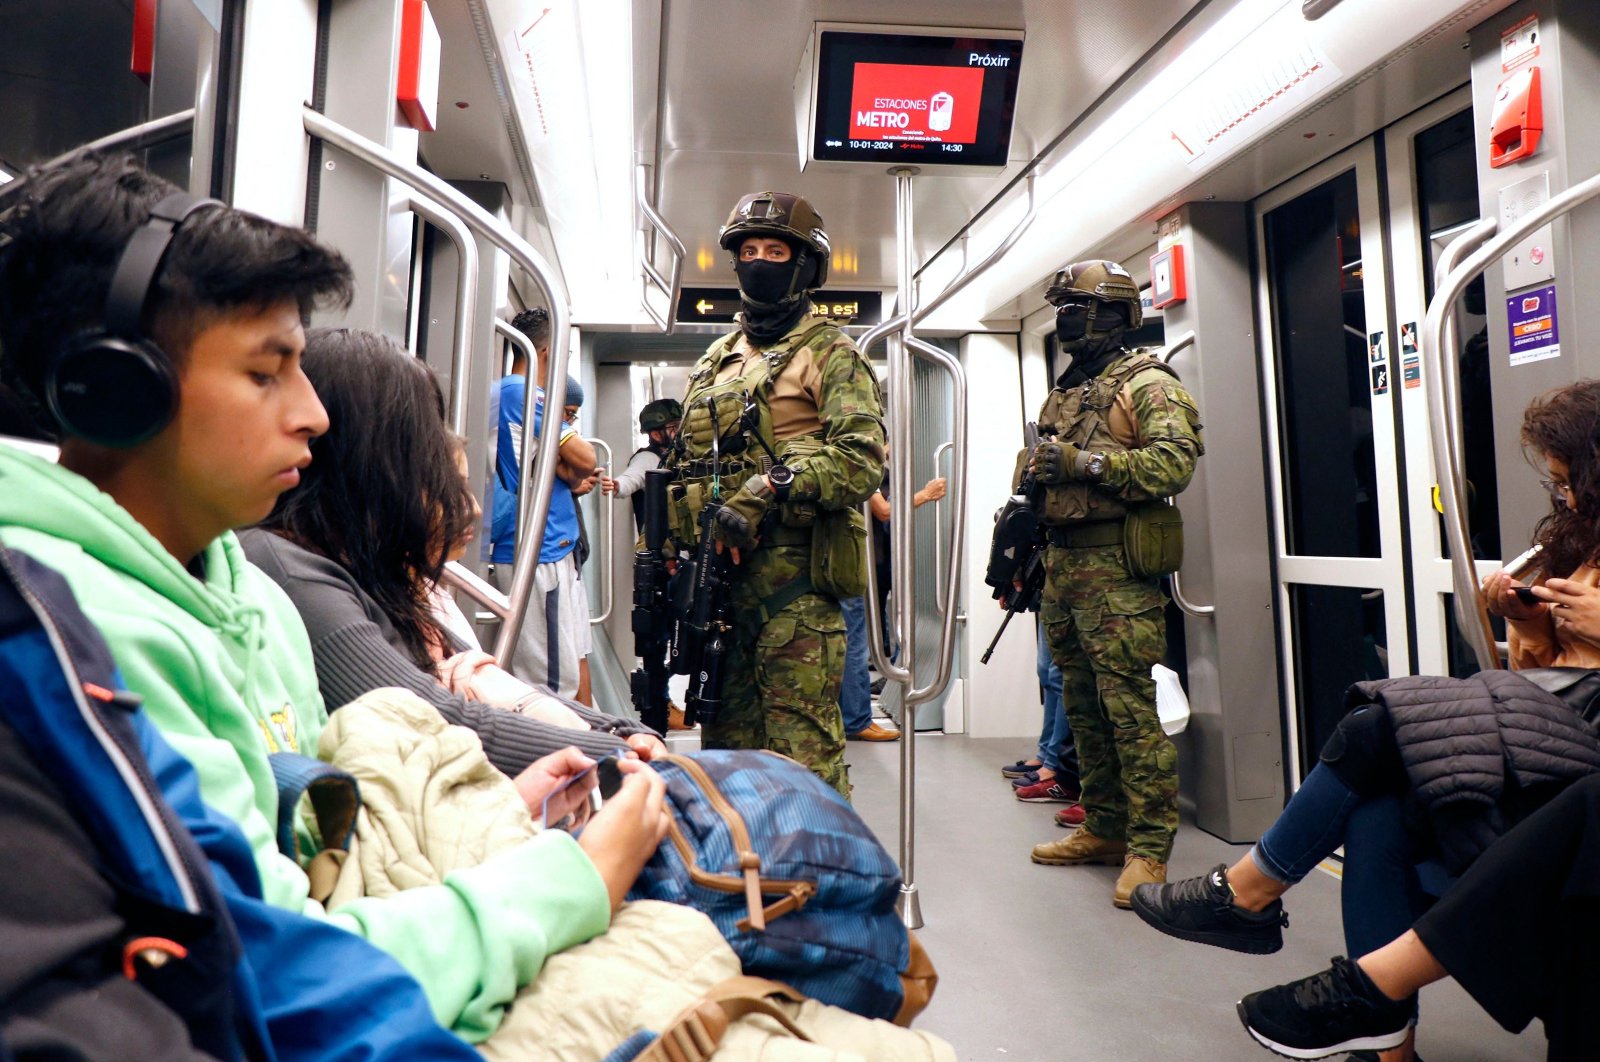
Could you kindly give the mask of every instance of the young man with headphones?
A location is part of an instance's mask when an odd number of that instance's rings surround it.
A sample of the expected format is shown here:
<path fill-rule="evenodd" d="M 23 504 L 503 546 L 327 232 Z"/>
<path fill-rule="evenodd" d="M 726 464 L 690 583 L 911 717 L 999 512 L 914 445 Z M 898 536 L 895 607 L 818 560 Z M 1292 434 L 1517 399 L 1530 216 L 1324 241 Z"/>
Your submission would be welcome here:
<path fill-rule="evenodd" d="M 300 366 L 304 325 L 314 306 L 348 303 L 353 279 L 345 261 L 306 233 L 183 194 L 126 159 L 89 155 L 34 174 L 0 220 L 0 381 L 26 398 L 62 441 L 59 465 L 0 445 L 0 542 L 61 572 L 108 643 L 122 680 L 169 743 L 195 766 L 205 802 L 240 826 L 252 849 L 267 903 L 321 916 L 298 861 L 278 851 L 278 795 L 268 756 L 283 750 L 314 754 L 326 718 L 304 626 L 281 590 L 246 560 L 232 530 L 262 519 L 310 461 L 327 416 Z M 493 1031 L 518 988 L 534 977 L 546 957 L 600 933 L 665 830 L 661 780 L 639 770 L 589 823 L 580 841 L 554 830 L 451 877 L 450 884 L 354 901 L 327 917 L 385 949 L 421 982 L 440 1021 L 473 1042 Z M 573 749 L 537 762 L 515 780 L 533 808 L 590 763 Z M 303 851 L 314 851 L 309 831 L 296 821 Z M 587 796 L 581 784 L 561 798 Z"/>

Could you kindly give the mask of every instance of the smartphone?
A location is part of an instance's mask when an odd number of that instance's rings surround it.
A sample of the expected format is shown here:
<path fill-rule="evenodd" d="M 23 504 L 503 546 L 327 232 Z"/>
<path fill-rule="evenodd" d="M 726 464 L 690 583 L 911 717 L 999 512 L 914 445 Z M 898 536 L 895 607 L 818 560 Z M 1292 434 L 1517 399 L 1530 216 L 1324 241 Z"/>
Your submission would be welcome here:
<path fill-rule="evenodd" d="M 1533 592 L 1533 588 L 1528 586 L 1513 586 L 1512 589 L 1518 600 L 1527 605 L 1537 605 L 1546 603 Z"/>
<path fill-rule="evenodd" d="M 597 783 L 588 795 L 591 815 L 599 810 L 604 800 L 614 794 L 621 783 L 621 775 L 616 756 L 612 755 L 603 758 L 560 784 L 545 797 L 541 807 L 541 828 L 560 828 L 571 818 L 570 814 L 552 822 L 549 818 L 552 799 L 569 787 L 592 774 L 596 775 Z"/>

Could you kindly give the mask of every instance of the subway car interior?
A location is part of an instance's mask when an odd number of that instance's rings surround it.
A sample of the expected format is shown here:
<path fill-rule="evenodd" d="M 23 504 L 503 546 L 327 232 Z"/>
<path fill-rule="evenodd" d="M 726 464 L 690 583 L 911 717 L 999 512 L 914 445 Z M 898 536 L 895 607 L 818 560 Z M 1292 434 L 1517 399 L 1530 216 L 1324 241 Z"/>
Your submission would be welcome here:
<path fill-rule="evenodd" d="M 852 804 L 902 872 L 897 912 L 937 966 L 940 987 L 916 1022 L 964 1059 L 1199 1059 L 1268 1057 L 1237 1023 L 1245 994 L 1310 974 L 1346 951 L 1343 849 L 1320 861 L 1291 893 L 1281 951 L 1256 956 L 1174 939 L 1107 901 L 1122 865 L 1045 866 L 1029 852 L 1069 835 L 1071 799 L 1026 799 L 996 768 L 1036 765 L 1043 724 L 1040 614 L 1009 615 L 986 580 L 998 513 L 1017 488 L 1018 452 L 1071 359 L 1057 335 L 1059 269 L 1093 259 L 1122 264 L 1141 304 L 1122 341 L 1146 351 L 1197 407 L 1205 445 L 1181 494 L 1182 566 L 1160 579 L 1166 636 L 1157 700 L 1176 758 L 1178 827 L 1164 874 L 1173 883 L 1246 858 L 1339 734 L 1353 684 L 1412 676 L 1468 676 L 1506 666 L 1506 623 L 1488 613 L 1479 583 L 1528 547 L 1550 509 L 1543 464 L 1523 440 L 1523 410 L 1539 396 L 1588 378 L 1586 236 L 1600 255 L 1600 141 L 1581 112 L 1600 105 L 1600 6 L 1589 0 L 619 0 L 8 0 L 0 5 L 0 213 L 26 200 L 35 168 L 92 144 L 134 158 L 181 189 L 313 234 L 354 270 L 349 309 L 316 311 L 315 322 L 384 333 L 425 363 L 439 383 L 483 518 L 445 583 L 502 665 L 534 612 L 534 562 L 559 480 L 560 421 L 547 416 L 520 460 L 518 577 L 491 584 L 499 381 L 533 345 L 512 318 L 542 307 L 551 327 L 540 387 L 581 386 L 576 428 L 614 477 L 646 443 L 639 416 L 650 402 L 684 399 L 706 348 L 740 327 L 740 280 L 719 235 L 750 193 L 794 192 L 823 218 L 826 280 L 810 297 L 876 370 L 887 456 L 886 557 L 864 599 L 875 727 L 901 738 L 845 745 Z M 589 617 L 588 683 L 595 710 L 635 720 L 637 524 L 629 501 L 597 488 L 577 499 L 589 546 L 580 574 Z M 1449 978 L 1423 990 L 1413 1038 L 1349 1056 L 1487 1062 L 1545 1057 L 1545 1028 L 1510 1032 Z M 704 727 L 666 733 L 672 752 L 700 749 Z M 912 493 L 934 480 L 944 488 L 925 506 Z M 49 441 L 7 440 L 52 459 Z"/>

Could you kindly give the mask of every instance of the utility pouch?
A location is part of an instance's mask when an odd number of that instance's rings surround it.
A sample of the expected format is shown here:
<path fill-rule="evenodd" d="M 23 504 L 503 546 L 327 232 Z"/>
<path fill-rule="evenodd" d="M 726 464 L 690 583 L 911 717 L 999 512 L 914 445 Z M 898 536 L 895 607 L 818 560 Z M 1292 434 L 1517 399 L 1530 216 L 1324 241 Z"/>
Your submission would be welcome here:
<path fill-rule="evenodd" d="M 858 508 L 851 507 L 843 510 L 814 510 L 816 517 L 813 527 L 811 551 L 811 582 L 816 591 L 843 599 L 858 597 L 866 592 L 867 534 L 864 516 Z"/>
<path fill-rule="evenodd" d="M 1137 578 L 1155 578 L 1178 571 L 1182 564 L 1184 543 L 1182 516 L 1178 508 L 1163 501 L 1151 501 L 1130 506 L 1124 519 L 1123 530 L 1123 544 L 1129 572 Z"/>
<path fill-rule="evenodd" d="M 777 507 L 777 520 L 782 526 L 790 528 L 815 528 L 819 526 L 819 509 L 813 501 L 785 501 Z M 812 436 L 801 436 L 780 444 L 778 454 L 783 464 L 791 469 L 801 465 L 811 456 L 822 448 L 822 439 Z"/>

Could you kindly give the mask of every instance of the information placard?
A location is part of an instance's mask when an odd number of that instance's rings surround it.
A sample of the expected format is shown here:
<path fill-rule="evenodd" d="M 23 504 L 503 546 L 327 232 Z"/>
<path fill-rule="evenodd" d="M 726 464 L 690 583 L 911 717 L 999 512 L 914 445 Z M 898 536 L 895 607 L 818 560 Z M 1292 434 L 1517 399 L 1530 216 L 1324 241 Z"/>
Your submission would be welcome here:
<path fill-rule="evenodd" d="M 824 26 L 817 27 L 809 157 L 818 161 L 900 163 L 939 167 L 998 168 L 1007 163 L 1022 51 L 1020 31 L 916 31 Z"/>

